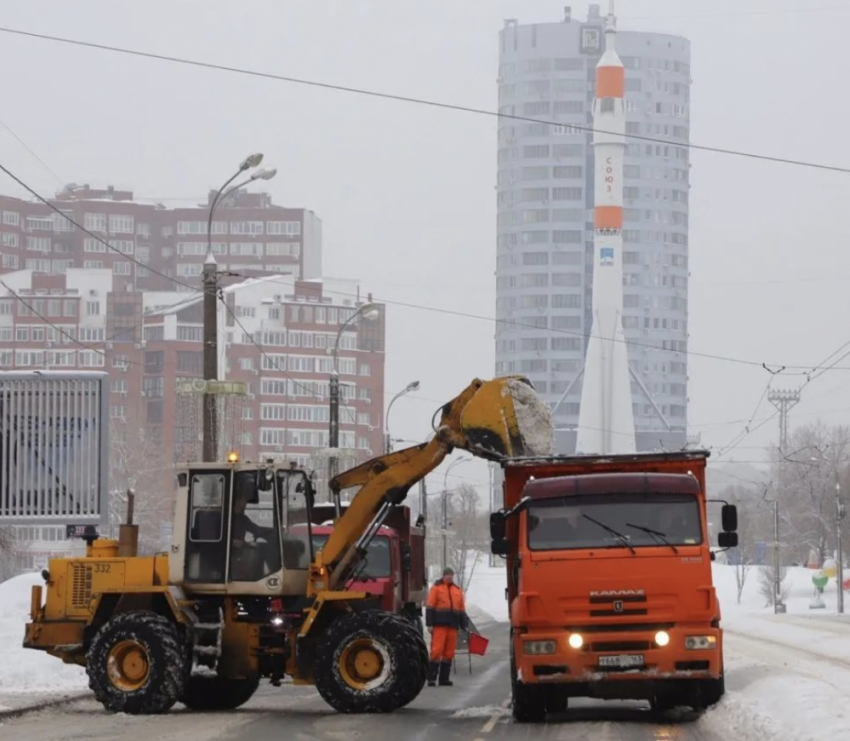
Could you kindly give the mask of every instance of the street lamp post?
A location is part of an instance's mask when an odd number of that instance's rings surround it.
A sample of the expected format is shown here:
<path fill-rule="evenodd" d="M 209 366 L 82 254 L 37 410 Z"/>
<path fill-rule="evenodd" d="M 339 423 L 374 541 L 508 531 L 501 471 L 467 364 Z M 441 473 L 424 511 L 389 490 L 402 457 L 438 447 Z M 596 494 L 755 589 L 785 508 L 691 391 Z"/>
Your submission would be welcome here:
<path fill-rule="evenodd" d="M 838 592 L 837 605 L 837 610 L 839 614 L 844 613 L 844 587 L 842 541 L 842 520 L 845 515 L 845 508 L 841 499 L 841 491 L 840 482 L 836 481 L 836 513 L 837 557 L 837 588 Z"/>
<path fill-rule="evenodd" d="M 378 310 L 372 303 L 364 303 L 341 326 L 337 333 L 333 349 L 332 371 L 330 376 L 329 393 L 329 444 L 330 452 L 328 464 L 328 491 L 333 500 L 337 519 L 341 515 L 340 492 L 331 492 L 331 483 L 338 473 L 339 453 L 339 404 L 340 400 L 339 377 L 339 346 L 341 338 L 346 328 L 361 317 L 370 320 L 377 318 L 379 314 Z"/>
<path fill-rule="evenodd" d="M 447 479 L 450 472 L 455 466 L 468 462 L 472 458 L 458 458 L 448 466 L 444 475 L 444 484 L 441 496 L 441 532 L 442 544 L 441 569 L 445 569 L 448 564 L 448 498 Z"/>
<path fill-rule="evenodd" d="M 208 218 L 207 239 L 207 250 L 202 275 L 204 296 L 203 309 L 203 366 L 204 380 L 208 383 L 218 379 L 218 297 L 220 276 L 212 247 L 212 224 L 215 210 L 223 199 L 222 194 L 240 174 L 259 165 L 264 157 L 260 152 L 247 156 L 240 164 L 238 169 L 220 188 L 211 202 Z M 215 398 L 207 385 L 203 398 L 202 421 L 202 460 L 209 462 L 215 461 L 218 456 L 218 411 Z M 257 179 L 270 179 L 276 174 L 276 170 L 260 170 L 228 192 Z"/>
<path fill-rule="evenodd" d="M 385 421 L 385 453 L 389 453 L 392 452 L 392 443 L 390 434 L 389 423 L 390 411 L 395 401 L 404 395 L 413 391 L 418 390 L 420 386 L 419 380 L 411 382 L 402 390 L 395 395 L 388 404 Z"/>

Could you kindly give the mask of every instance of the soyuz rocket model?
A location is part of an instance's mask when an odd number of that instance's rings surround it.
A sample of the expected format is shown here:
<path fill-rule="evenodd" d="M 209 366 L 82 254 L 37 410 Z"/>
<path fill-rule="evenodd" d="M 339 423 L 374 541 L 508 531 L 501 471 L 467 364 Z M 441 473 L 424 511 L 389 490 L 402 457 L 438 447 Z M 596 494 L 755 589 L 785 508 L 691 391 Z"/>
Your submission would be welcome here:
<path fill-rule="evenodd" d="M 627 350 L 622 322 L 623 294 L 623 184 L 625 141 L 624 68 L 615 48 L 616 32 L 613 8 L 609 12 L 605 32 L 605 50 L 596 68 L 596 97 L 593 103 L 593 141 L 595 164 L 594 264 L 593 275 L 592 317 L 583 376 L 576 450 L 580 454 L 635 453 L 635 432 Z"/>

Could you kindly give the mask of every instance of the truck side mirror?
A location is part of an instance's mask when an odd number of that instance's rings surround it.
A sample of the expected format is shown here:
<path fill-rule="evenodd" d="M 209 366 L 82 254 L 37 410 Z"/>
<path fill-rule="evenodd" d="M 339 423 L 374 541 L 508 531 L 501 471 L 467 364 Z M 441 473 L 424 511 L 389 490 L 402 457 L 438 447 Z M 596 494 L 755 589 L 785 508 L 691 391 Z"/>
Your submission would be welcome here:
<path fill-rule="evenodd" d="M 735 505 L 725 504 L 722 508 L 721 514 L 723 530 L 727 533 L 733 533 L 738 529 L 737 508 Z"/>
<path fill-rule="evenodd" d="M 491 541 L 491 551 L 493 555 L 502 556 L 507 556 L 509 551 L 509 543 L 507 539 L 503 538 L 499 539 L 495 539 Z"/>
<path fill-rule="evenodd" d="M 410 572 L 412 568 L 412 554 L 410 545 L 406 543 L 402 543 L 400 547 L 401 561 L 401 567 L 404 572 Z"/>
<path fill-rule="evenodd" d="M 500 541 L 505 539 L 506 533 L 506 517 L 504 513 L 500 512 L 494 512 L 490 514 L 490 533 L 492 541 Z"/>
<path fill-rule="evenodd" d="M 738 534 L 735 532 L 721 532 L 718 536 L 718 544 L 720 548 L 727 549 L 738 547 Z"/>

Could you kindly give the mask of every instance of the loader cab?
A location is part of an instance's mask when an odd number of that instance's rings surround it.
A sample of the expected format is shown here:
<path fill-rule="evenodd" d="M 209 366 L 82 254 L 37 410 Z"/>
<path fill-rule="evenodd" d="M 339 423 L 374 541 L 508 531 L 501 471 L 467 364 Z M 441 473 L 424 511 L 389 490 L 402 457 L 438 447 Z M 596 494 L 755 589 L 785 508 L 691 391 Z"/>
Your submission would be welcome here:
<path fill-rule="evenodd" d="M 310 540 L 289 534 L 292 525 L 310 520 L 307 513 L 312 503 L 312 483 L 306 472 L 290 468 L 281 471 L 270 465 L 240 464 L 202 464 L 179 473 L 175 538 L 169 563 L 170 583 L 184 585 L 190 592 L 248 595 L 302 594 L 311 554 Z"/>

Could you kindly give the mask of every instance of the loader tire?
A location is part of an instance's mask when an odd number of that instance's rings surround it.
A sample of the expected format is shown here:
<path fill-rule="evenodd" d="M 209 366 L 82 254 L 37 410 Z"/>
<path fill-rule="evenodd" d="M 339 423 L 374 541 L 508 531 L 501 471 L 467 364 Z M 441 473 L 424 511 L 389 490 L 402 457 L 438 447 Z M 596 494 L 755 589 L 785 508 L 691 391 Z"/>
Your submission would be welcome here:
<path fill-rule="evenodd" d="M 314 666 L 314 677 L 317 690 L 325 701 L 340 713 L 391 713 L 418 697 L 426 681 L 427 665 L 422 658 L 427 655 L 422 637 L 416 637 L 408 622 L 399 615 L 374 611 L 343 614 L 329 626 L 316 647 Z"/>
<path fill-rule="evenodd" d="M 140 611 L 120 614 L 108 621 L 94 636 L 87 654 L 87 670 L 90 688 L 107 711 L 142 715 L 166 713 L 184 693 L 188 674 L 188 655 L 185 644 L 176 625 L 164 617 L 152 612 Z"/>
<path fill-rule="evenodd" d="M 403 698 L 402 704 L 398 707 L 403 707 L 407 705 L 418 697 L 427 680 L 428 665 L 430 658 L 429 651 L 422 635 L 415 626 L 406 626 L 409 634 L 408 639 L 411 645 L 415 645 L 419 651 L 420 659 L 419 670 L 421 682 L 411 682 L 410 687 L 413 693 Z M 411 672 L 416 671 L 416 667 L 410 667 Z"/>
<path fill-rule="evenodd" d="M 193 676 L 188 679 L 184 694 L 180 700 L 186 707 L 194 711 L 208 711 L 231 710 L 238 708 L 248 702 L 259 687 L 259 678 L 237 679 L 232 679 L 221 677 L 213 677 Z"/>

